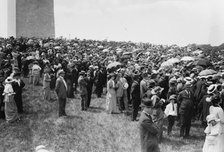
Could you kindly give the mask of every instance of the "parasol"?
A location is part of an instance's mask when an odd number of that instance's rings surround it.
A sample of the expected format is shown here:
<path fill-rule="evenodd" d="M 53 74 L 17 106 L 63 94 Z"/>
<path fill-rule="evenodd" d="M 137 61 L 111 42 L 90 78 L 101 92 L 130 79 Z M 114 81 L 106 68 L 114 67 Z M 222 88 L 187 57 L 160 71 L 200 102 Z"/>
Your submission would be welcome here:
<path fill-rule="evenodd" d="M 189 56 L 185 56 L 181 58 L 181 61 L 194 61 L 196 59 L 194 58 Z"/>
<path fill-rule="evenodd" d="M 218 73 L 214 70 L 210 69 L 208 69 L 201 71 L 199 74 L 199 76 L 207 76 L 216 74 Z"/>
<path fill-rule="evenodd" d="M 205 67 L 213 65 L 211 63 L 211 62 L 205 59 L 199 59 L 199 60 L 194 62 L 194 65 L 202 66 Z"/>

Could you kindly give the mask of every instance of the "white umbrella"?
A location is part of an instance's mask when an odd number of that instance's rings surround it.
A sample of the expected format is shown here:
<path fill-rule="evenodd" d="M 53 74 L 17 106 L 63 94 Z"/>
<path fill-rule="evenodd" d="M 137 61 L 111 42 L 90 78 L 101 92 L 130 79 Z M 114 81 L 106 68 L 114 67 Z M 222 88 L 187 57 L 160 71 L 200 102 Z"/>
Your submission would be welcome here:
<path fill-rule="evenodd" d="M 177 58 L 172 58 L 166 61 L 166 62 L 174 64 L 175 63 L 179 63 L 181 61 Z"/>
<path fill-rule="evenodd" d="M 164 61 L 161 65 L 161 68 L 168 67 L 173 65 L 173 63 L 165 61 L 165 63 Z"/>
<path fill-rule="evenodd" d="M 189 56 L 185 56 L 181 58 L 181 61 L 194 61 L 196 59 L 194 58 Z"/>

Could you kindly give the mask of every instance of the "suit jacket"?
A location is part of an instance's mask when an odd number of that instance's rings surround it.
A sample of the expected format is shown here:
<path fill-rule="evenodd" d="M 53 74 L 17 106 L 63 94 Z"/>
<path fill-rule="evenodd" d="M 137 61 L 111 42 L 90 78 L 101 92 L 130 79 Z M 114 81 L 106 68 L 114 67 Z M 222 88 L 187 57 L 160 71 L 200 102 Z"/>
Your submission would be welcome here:
<path fill-rule="evenodd" d="M 17 83 L 19 82 L 13 82 L 12 85 L 14 92 L 16 93 L 15 96 L 21 96 L 22 94 L 22 89 L 24 88 L 25 84 L 22 80 L 20 80 L 20 84 Z"/>
<path fill-rule="evenodd" d="M 138 82 L 136 81 L 134 81 L 131 87 L 131 95 L 133 100 L 135 101 L 139 101 L 140 102 L 141 101 L 140 94 L 140 86 Z"/>
<path fill-rule="evenodd" d="M 179 114 L 183 114 L 187 116 L 191 116 L 191 114 L 193 106 L 193 94 L 191 90 L 190 89 L 186 89 L 182 91 L 181 91 L 178 96 L 177 99 L 177 101 L 179 105 Z"/>
<path fill-rule="evenodd" d="M 143 111 L 141 114 L 139 121 L 140 137 L 141 142 L 141 146 L 142 152 L 159 152 L 158 141 L 157 135 L 159 131 L 155 124 L 153 124 L 152 117 Z"/>
<path fill-rule="evenodd" d="M 58 98 L 66 98 L 67 96 L 67 90 L 66 85 L 61 77 L 59 77 L 58 79 L 57 77 L 56 83 L 55 90 L 57 94 Z"/>
<path fill-rule="evenodd" d="M 85 77 L 80 76 L 78 80 L 79 87 L 80 91 L 80 95 L 87 95 L 88 91 L 87 93 L 87 83 L 85 79 L 83 78 Z"/>
<path fill-rule="evenodd" d="M 144 80 L 141 80 L 140 85 L 140 93 L 142 99 L 144 95 L 147 91 L 149 89 L 147 88 L 147 84 L 146 80 L 142 79 Z"/>

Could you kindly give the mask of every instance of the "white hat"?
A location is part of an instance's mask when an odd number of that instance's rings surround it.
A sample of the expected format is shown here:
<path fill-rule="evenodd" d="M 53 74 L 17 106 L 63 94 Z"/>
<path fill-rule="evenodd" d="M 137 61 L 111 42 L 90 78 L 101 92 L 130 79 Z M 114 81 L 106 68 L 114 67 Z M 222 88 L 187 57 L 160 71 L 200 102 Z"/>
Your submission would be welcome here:
<path fill-rule="evenodd" d="M 217 85 L 215 84 L 213 84 L 209 86 L 207 90 L 208 95 L 209 94 L 213 94 L 212 93 L 217 90 Z"/>
<path fill-rule="evenodd" d="M 218 117 L 217 119 L 216 115 L 212 114 L 209 114 L 206 118 L 207 122 L 209 122 L 213 120 L 216 121 L 218 121 Z"/>
<path fill-rule="evenodd" d="M 193 82 L 193 79 L 190 77 L 185 77 L 184 79 L 185 83 L 186 81 L 185 86 L 191 86 Z"/>

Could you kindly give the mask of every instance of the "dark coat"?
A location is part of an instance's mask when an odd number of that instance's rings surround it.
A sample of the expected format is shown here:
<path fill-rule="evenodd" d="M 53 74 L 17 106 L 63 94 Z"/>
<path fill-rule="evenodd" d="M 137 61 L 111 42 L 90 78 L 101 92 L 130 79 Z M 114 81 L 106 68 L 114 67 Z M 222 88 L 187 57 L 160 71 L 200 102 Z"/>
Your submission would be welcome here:
<path fill-rule="evenodd" d="M 190 116 L 192 115 L 193 105 L 193 94 L 191 90 L 189 89 L 184 89 L 184 90 L 180 92 L 177 98 L 177 100 L 179 107 L 179 114 L 184 114 L 182 115 Z"/>
<path fill-rule="evenodd" d="M 153 124 L 151 116 L 147 114 L 143 111 L 141 114 L 139 121 L 140 134 L 141 146 L 141 151 L 144 152 L 158 152 L 160 151 L 158 145 L 158 140 L 157 136 L 158 132 L 158 128 Z"/>
<path fill-rule="evenodd" d="M 206 122 L 206 118 L 209 114 L 209 109 L 212 104 L 212 102 L 210 102 L 206 101 L 206 98 L 210 96 L 209 95 L 205 95 L 201 100 L 198 105 L 198 108 L 201 112 L 201 120 L 204 122 Z"/>
<path fill-rule="evenodd" d="M 80 95 L 87 95 L 88 91 L 87 93 L 87 84 L 86 79 L 81 76 L 80 76 L 78 80 L 79 89 L 80 91 Z"/>
<path fill-rule="evenodd" d="M 62 79 L 59 77 L 58 79 L 57 77 L 56 83 L 55 90 L 57 94 L 58 98 L 63 98 L 63 99 L 67 98 L 67 92 L 66 87 Z"/>
<path fill-rule="evenodd" d="M 140 84 L 136 81 L 134 81 L 131 87 L 131 92 L 132 100 L 135 101 L 139 101 L 140 102 L 141 101 L 140 92 Z"/>

